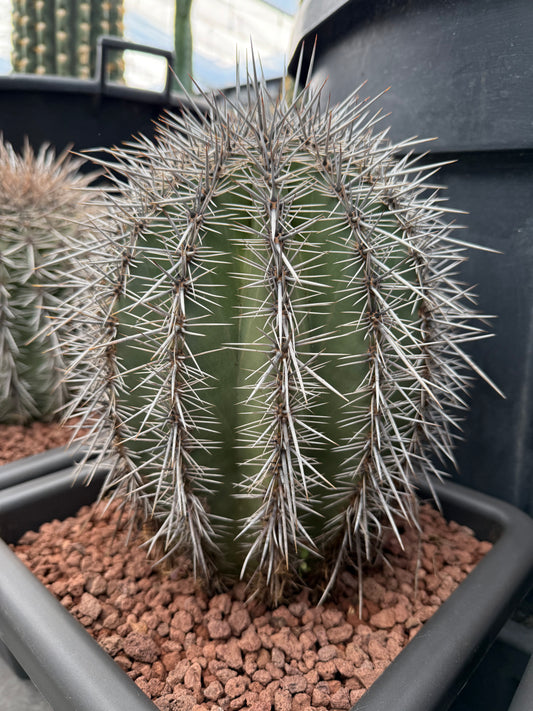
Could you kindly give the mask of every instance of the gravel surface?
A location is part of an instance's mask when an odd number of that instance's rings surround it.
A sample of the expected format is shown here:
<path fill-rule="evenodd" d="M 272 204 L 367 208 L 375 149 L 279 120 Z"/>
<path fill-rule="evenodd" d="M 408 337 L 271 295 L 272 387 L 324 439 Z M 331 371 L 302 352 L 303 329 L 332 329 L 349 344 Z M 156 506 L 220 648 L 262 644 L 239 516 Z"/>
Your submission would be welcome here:
<path fill-rule="evenodd" d="M 258 603 L 247 603 L 242 583 L 227 592 L 210 597 L 191 579 L 189 562 L 183 558 L 171 573 L 153 570 L 134 540 L 126 545 L 128 527 L 124 521 L 116 533 L 118 517 L 115 506 L 84 507 L 75 518 L 44 524 L 39 533 L 27 532 L 14 550 L 162 711 L 214 711 L 247 708 L 258 711 L 348 710 L 490 548 L 490 543 L 478 542 L 467 528 L 446 521 L 429 506 L 422 506 L 422 534 L 409 530 L 403 535 L 404 551 L 392 537 L 386 547 L 387 564 L 370 571 L 365 578 L 363 614 L 358 615 L 357 580 L 346 570 L 331 602 L 317 608 L 304 593 L 287 605 L 270 611 Z"/>
<path fill-rule="evenodd" d="M 72 432 L 68 427 L 63 427 L 55 423 L 48 423 L 34 422 L 27 426 L 19 425 L 0 425 L 0 465 L 50 449 L 69 444 Z"/>

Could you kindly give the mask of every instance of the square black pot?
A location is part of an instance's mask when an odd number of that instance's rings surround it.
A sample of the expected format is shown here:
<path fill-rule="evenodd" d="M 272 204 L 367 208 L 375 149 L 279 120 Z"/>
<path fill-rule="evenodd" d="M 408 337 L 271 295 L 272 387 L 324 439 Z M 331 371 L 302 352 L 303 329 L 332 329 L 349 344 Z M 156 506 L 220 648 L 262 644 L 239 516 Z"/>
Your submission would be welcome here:
<path fill-rule="evenodd" d="M 15 542 L 23 532 L 54 518 L 64 518 L 95 499 L 106 471 L 101 471 L 87 487 L 81 477 L 73 479 L 72 455 L 62 449 L 0 468 L 0 488 L 6 484 L 0 493 L 0 568 L 0 636 L 7 647 L 56 711 L 153 711 L 156 707 L 9 549 L 7 543 Z M 445 517 L 472 528 L 478 537 L 492 541 L 493 548 L 358 702 L 353 710 L 378 711 L 443 711 L 447 709 L 475 669 L 506 620 L 533 582 L 533 520 L 513 506 L 450 482 L 436 488 Z"/>
<path fill-rule="evenodd" d="M 490 709 L 490 711 L 531 711 L 533 698 L 533 628 L 530 624 L 525 605 L 521 605 L 515 614 L 504 626 L 495 641 L 458 697 L 451 705 L 450 711 L 478 711 L 482 709 Z"/>

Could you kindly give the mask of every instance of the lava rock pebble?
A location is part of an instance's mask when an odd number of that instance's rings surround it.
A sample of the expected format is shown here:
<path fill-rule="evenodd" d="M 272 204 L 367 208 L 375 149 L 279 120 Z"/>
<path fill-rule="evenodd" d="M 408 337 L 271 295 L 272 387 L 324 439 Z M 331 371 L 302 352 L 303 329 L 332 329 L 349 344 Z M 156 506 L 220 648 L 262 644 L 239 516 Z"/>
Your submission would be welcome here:
<path fill-rule="evenodd" d="M 193 581 L 190 561 L 181 558 L 172 573 L 152 568 L 133 538 L 127 543 L 128 521 L 120 521 L 116 504 L 84 507 L 74 518 L 45 524 L 39 532 L 27 532 L 13 549 L 68 610 L 72 611 L 106 651 L 110 654 L 162 711 L 239 711 L 242 707 L 257 711 L 347 711 L 358 699 L 490 548 L 490 544 L 478 542 L 467 528 L 446 521 L 428 505 L 421 506 L 421 533 L 407 529 L 403 534 L 403 550 L 392 536 L 385 543 L 386 565 L 369 570 L 364 581 L 362 607 L 358 606 L 357 578 L 348 571 L 341 575 L 332 600 L 321 606 L 314 606 L 306 593 L 272 611 L 255 602 L 247 603 L 243 584 L 211 598 Z"/>

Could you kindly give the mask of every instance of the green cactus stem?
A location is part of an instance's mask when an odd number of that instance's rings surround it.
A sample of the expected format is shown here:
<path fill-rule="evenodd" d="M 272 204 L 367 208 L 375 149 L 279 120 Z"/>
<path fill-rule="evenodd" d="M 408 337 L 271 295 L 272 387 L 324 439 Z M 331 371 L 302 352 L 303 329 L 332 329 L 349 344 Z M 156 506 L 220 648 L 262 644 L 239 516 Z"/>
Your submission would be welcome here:
<path fill-rule="evenodd" d="M 48 327 L 47 308 L 52 306 L 55 299 L 63 299 L 68 292 L 57 277 L 52 265 L 39 270 L 45 261 L 50 262 L 51 256 L 66 250 L 69 237 L 75 238 L 80 229 L 72 220 L 80 219 L 89 203 L 89 193 L 86 189 L 89 178 L 78 173 L 80 161 L 69 160 L 65 152 L 56 158 L 51 148 L 43 147 L 36 156 L 27 144 L 22 155 L 18 155 L 9 144 L 0 142 L 0 422 L 23 424 L 35 419 L 50 420 L 64 403 L 66 393 L 63 381 L 64 361 L 57 347 L 57 333 L 45 334 Z"/>
<path fill-rule="evenodd" d="M 196 572 L 211 581 L 231 570 L 275 603 L 300 584 L 304 569 L 323 573 L 328 590 L 342 566 L 372 557 L 387 527 L 398 533 L 397 520 L 417 523 L 416 482 L 440 475 L 440 461 L 453 461 L 453 444 L 473 367 L 461 344 L 484 336 L 468 290 L 456 280 L 465 245 L 454 238 L 446 207 L 430 179 L 436 166 L 422 169 L 410 152 L 416 141 L 390 145 L 372 101 L 360 101 L 355 94 L 335 108 L 323 107 L 323 94 L 306 89 L 293 99 L 271 97 L 254 68 L 244 99 L 212 101 L 207 119 L 199 109 L 162 123 L 155 143 L 141 137 L 127 147 L 113 150 L 106 165 L 115 184 L 101 218 L 95 222 L 77 283 L 83 298 L 68 300 L 58 324 L 63 328 L 83 319 L 93 331 L 87 339 L 70 338 L 71 356 L 81 367 L 70 372 L 78 393 L 67 414 L 80 414 L 93 431 L 86 441 L 98 467 L 105 460 L 111 468 L 103 492 L 124 497 L 154 525 L 152 544 L 191 555 Z"/>
<path fill-rule="evenodd" d="M 177 89 L 183 88 L 188 92 L 192 91 L 192 47 L 191 12 L 192 0 L 175 0 L 174 50 L 174 68 L 176 76 L 179 81 L 174 80 Z"/>
<path fill-rule="evenodd" d="M 13 70 L 18 73 L 47 74 L 77 77 L 87 79 L 92 77 L 95 71 L 97 38 L 101 35 L 123 36 L 123 0 L 13 0 L 12 13 L 12 60 Z M 111 79 L 121 79 L 123 71 L 121 62 L 113 61 L 108 64 L 108 73 Z"/>

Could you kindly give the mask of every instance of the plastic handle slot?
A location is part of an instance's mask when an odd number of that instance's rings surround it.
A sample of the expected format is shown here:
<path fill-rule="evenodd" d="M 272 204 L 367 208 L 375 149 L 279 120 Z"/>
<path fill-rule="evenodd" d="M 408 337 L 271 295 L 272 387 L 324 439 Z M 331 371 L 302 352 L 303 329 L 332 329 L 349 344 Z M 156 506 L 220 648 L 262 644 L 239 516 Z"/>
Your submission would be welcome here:
<path fill-rule="evenodd" d="M 117 50 L 121 51 L 130 50 L 163 57 L 167 60 L 167 69 L 164 89 L 161 93 L 165 97 L 166 103 L 170 102 L 171 81 L 172 69 L 174 62 L 174 53 L 171 51 L 131 42 L 118 37 L 106 36 L 102 36 L 98 38 L 97 47 L 96 70 L 96 78 L 98 81 L 100 93 L 105 93 L 107 86 L 107 78 L 106 69 L 107 57 L 109 50 Z"/>

